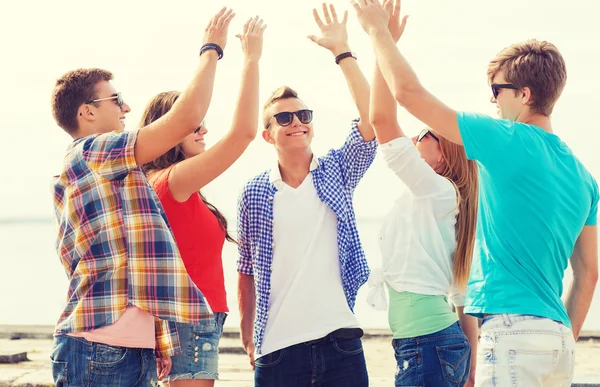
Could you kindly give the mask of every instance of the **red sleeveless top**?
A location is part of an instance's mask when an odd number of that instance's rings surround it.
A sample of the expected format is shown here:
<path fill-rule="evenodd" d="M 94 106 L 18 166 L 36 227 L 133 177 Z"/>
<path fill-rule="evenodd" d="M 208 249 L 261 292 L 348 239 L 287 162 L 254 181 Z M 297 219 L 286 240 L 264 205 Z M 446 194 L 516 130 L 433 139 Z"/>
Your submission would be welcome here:
<path fill-rule="evenodd" d="M 154 173 L 149 179 L 163 206 L 188 274 L 205 297 L 213 312 L 228 312 L 222 260 L 222 251 L 226 234 L 219 224 L 218 220 L 202 200 L 199 194 L 195 193 L 185 202 L 178 202 L 172 195 L 168 186 L 168 178 L 173 166 L 164 170 Z"/>

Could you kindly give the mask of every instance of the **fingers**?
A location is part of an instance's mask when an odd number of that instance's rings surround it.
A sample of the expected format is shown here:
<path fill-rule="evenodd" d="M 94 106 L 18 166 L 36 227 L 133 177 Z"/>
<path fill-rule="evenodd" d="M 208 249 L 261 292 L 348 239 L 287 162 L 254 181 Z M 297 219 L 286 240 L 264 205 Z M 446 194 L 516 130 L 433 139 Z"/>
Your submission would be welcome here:
<path fill-rule="evenodd" d="M 389 0 L 385 2 L 383 6 L 384 11 L 389 15 L 392 15 L 393 18 L 392 12 L 393 10 L 393 3 Z"/>
<path fill-rule="evenodd" d="M 400 30 L 401 34 L 403 34 L 407 21 L 407 20 L 409 16 L 407 15 L 405 15 L 402 19 L 401 25 L 400 26 Z"/>
<path fill-rule="evenodd" d="M 253 28 L 253 32 L 255 33 L 259 33 L 263 25 L 264 21 L 257 16 L 257 20 L 254 25 Z"/>
<path fill-rule="evenodd" d="M 317 10 L 315 9 L 313 9 L 313 16 L 315 20 L 316 23 L 320 29 L 324 26 L 323 22 L 320 17 Z"/>
<path fill-rule="evenodd" d="M 227 9 L 228 8 L 224 7 L 210 20 L 208 27 L 207 25 L 207 30 L 215 26 L 219 18 L 224 14 Z"/>
<path fill-rule="evenodd" d="M 393 14 L 399 16 L 400 14 L 401 4 L 401 0 L 395 0 L 394 3 Z"/>
<path fill-rule="evenodd" d="M 227 9 L 218 19 L 215 25 L 217 29 L 218 28 L 222 28 L 227 24 L 225 24 L 228 17 L 233 13 L 232 9 Z"/>
<path fill-rule="evenodd" d="M 343 20 L 342 19 L 342 24 L 346 24 L 348 19 L 348 13 L 347 9 L 344 13 Z"/>
<path fill-rule="evenodd" d="M 334 4 L 330 4 L 329 6 L 331 15 L 334 23 L 338 23 L 338 17 L 334 6 L 332 5 Z"/>
<path fill-rule="evenodd" d="M 260 29 L 259 32 L 260 36 L 262 37 L 264 34 L 265 29 L 267 28 L 267 24 L 263 24 Z"/>
<path fill-rule="evenodd" d="M 331 18 L 328 10 L 327 7 L 326 3 L 323 3 L 322 5 L 324 17 L 327 24 L 331 24 L 332 23 L 332 19 Z"/>
<path fill-rule="evenodd" d="M 245 24 L 244 23 L 243 30 L 243 35 L 247 34 L 249 29 L 250 24 L 252 20 L 252 18 L 249 18 Z"/>
<path fill-rule="evenodd" d="M 355 11 L 359 12 L 361 9 L 361 8 L 357 1 L 356 0 L 352 0 L 351 3 L 352 7 L 356 10 Z"/>

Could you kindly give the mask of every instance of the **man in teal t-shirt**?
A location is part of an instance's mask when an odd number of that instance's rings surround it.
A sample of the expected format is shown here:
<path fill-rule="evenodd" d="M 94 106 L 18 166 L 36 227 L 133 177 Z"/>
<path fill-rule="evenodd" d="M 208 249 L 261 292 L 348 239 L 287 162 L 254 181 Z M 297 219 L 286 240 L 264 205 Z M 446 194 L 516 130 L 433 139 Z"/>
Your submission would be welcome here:
<path fill-rule="evenodd" d="M 465 307 L 465 312 L 484 318 L 478 350 L 475 382 L 476 386 L 569 386 L 573 375 L 575 340 L 578 336 L 590 306 L 598 277 L 597 236 L 596 223 L 599 195 L 596 181 L 572 152 L 553 132 L 550 115 L 566 83 L 566 68 L 563 58 L 555 46 L 547 42 L 532 40 L 506 47 L 488 65 L 488 79 L 501 120 L 470 113 L 458 113 L 442 103 L 426 90 L 396 46 L 388 30 L 388 11 L 376 2 L 354 3 L 362 28 L 370 35 L 381 71 L 397 101 L 436 133 L 464 146 L 468 157 L 478 162 L 480 182 L 477 235 Z M 565 305 L 561 300 L 563 275 L 570 258 L 574 279 Z"/>

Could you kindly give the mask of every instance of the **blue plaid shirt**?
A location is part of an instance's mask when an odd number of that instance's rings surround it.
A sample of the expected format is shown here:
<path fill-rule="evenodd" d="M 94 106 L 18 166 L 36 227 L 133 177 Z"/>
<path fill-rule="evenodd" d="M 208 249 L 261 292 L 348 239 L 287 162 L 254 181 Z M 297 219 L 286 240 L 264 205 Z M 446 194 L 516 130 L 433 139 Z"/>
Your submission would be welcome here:
<path fill-rule="evenodd" d="M 358 290 L 367 280 L 370 273 L 364 252 L 360 242 L 353 206 L 353 193 L 358 183 L 372 163 L 376 155 L 377 147 L 376 140 L 366 142 L 362 139 L 355 120 L 352 125 L 352 129 L 343 146 L 339 149 L 331 149 L 327 155 L 318 159 L 318 166 L 312 171 L 314 184 L 319 197 L 336 214 L 338 221 L 338 242 L 342 281 L 344 291 L 349 307 L 353 310 Z M 270 181 L 270 171 L 268 170 L 249 181 L 244 187 L 238 203 L 238 224 L 239 258 L 237 265 L 239 273 L 254 276 L 257 315 L 254 324 L 254 341 L 257 353 L 261 354 L 261 347 L 267 322 L 267 317 L 271 284 L 271 266 L 273 258 L 273 201 L 276 188 Z"/>

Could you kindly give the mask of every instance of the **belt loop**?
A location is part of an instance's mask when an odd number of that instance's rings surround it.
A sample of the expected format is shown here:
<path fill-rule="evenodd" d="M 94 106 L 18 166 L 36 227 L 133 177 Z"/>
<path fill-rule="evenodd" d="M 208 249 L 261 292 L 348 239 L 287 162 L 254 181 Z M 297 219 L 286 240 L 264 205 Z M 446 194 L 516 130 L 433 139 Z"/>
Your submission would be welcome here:
<path fill-rule="evenodd" d="M 507 327 L 511 327 L 512 325 L 512 323 L 509 314 L 503 313 L 505 314 L 501 314 L 502 318 L 503 318 L 504 326 Z"/>

